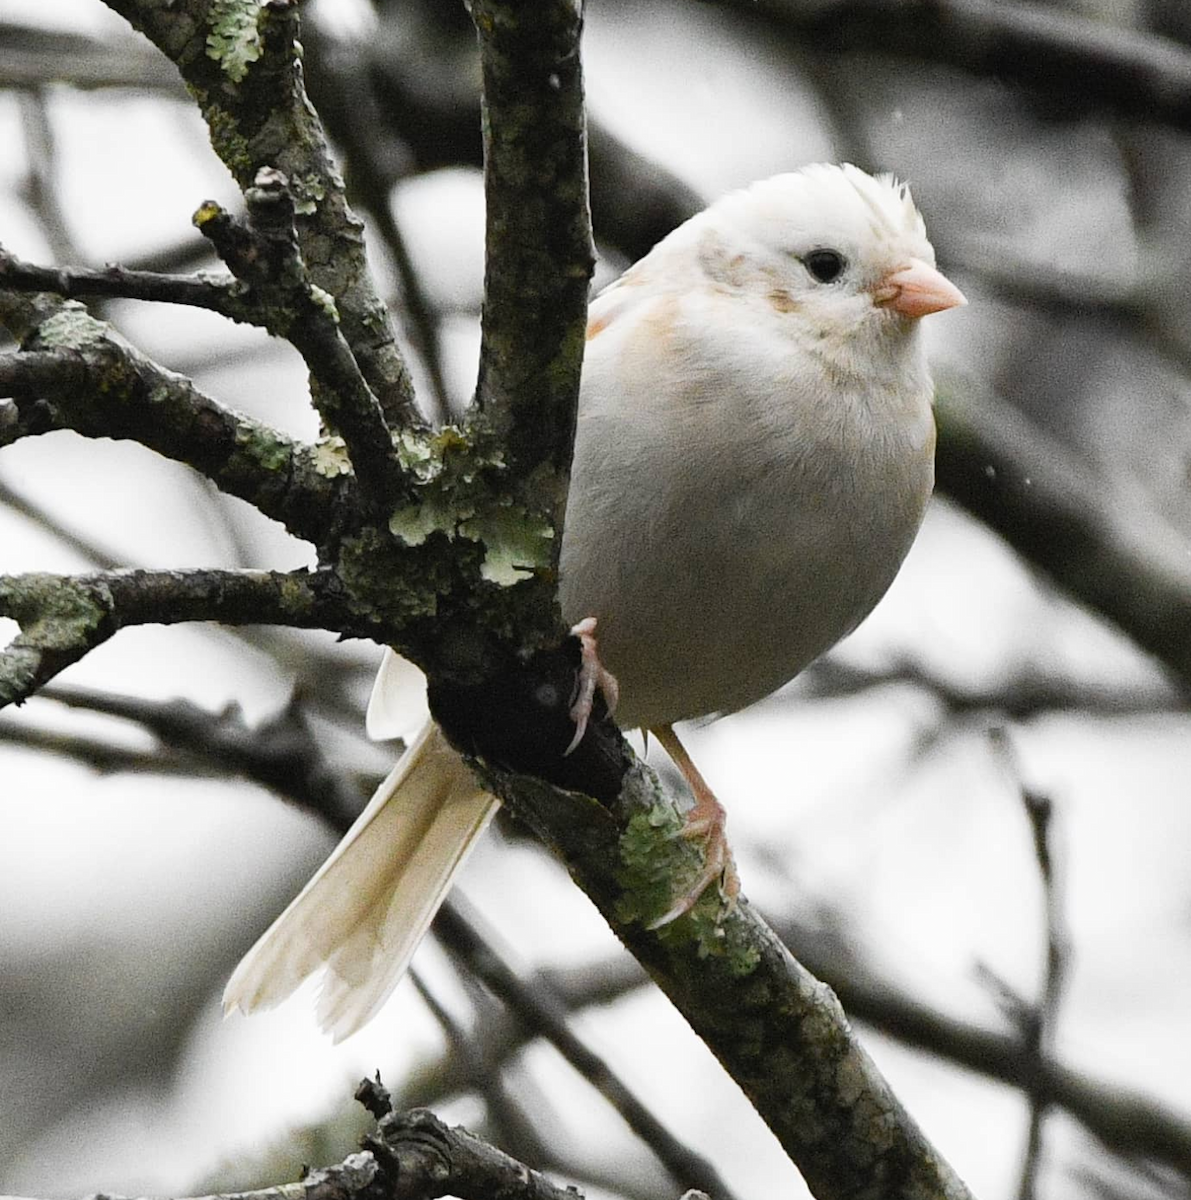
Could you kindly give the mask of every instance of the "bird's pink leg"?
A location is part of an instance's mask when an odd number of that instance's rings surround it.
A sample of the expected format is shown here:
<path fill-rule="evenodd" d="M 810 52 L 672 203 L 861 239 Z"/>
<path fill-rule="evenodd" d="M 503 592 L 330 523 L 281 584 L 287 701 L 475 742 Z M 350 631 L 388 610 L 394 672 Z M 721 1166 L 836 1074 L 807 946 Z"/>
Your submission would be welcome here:
<path fill-rule="evenodd" d="M 704 868 L 690 888 L 677 897 L 668 911 L 648 925 L 652 929 L 665 925 L 689 911 L 711 883 L 719 880 L 722 893 L 730 903 L 739 894 L 740 884 L 726 835 L 726 812 L 698 770 L 671 725 L 659 725 L 651 730 L 684 777 L 695 799 L 695 804 L 686 815 L 682 836 L 704 841 Z"/>
<path fill-rule="evenodd" d="M 618 684 L 616 678 L 600 662 L 596 635 L 597 617 L 588 617 L 577 623 L 569 632 L 580 641 L 581 661 L 570 711 L 575 727 L 573 738 L 564 753 L 564 757 L 572 753 L 581 742 L 585 734 L 597 689 L 602 693 L 609 715 L 614 713 L 618 699 Z"/>

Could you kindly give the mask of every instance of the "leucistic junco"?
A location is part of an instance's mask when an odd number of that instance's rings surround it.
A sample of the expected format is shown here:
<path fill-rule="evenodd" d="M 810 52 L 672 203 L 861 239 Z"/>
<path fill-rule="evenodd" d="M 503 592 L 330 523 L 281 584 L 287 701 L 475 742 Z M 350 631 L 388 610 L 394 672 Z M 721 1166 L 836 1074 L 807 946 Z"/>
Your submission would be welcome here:
<path fill-rule="evenodd" d="M 619 683 L 619 724 L 652 730 L 679 765 L 696 795 L 687 830 L 706 841 L 708 868 L 694 891 L 678 897 L 672 915 L 688 908 L 705 885 L 732 873 L 720 809 L 671 729 L 681 719 L 739 709 L 773 692 L 854 628 L 885 593 L 917 533 L 933 484 L 932 387 L 917 319 L 965 303 L 961 294 L 937 269 L 924 224 L 905 186 L 849 166 L 813 165 L 727 195 L 679 227 L 591 304 L 560 579 L 562 613 L 588 634 L 596 618 L 599 661 Z M 369 1020 L 395 987 L 459 867 L 496 808 L 436 726 L 428 722 L 326 863 L 241 961 L 224 991 L 224 1009 L 250 1011 L 281 1002 L 310 974 L 324 967 L 318 1021 L 339 1041 Z M 369 731 L 393 737 L 404 672 L 391 654 L 381 667 L 370 708 Z"/>

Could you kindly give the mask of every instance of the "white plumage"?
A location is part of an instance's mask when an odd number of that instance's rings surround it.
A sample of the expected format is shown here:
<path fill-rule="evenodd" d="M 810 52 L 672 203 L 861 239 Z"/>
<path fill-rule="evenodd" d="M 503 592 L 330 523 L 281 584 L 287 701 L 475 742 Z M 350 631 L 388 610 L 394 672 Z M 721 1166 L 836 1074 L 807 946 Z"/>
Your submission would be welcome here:
<path fill-rule="evenodd" d="M 939 272 L 920 217 L 904 187 L 850 167 L 815 165 L 726 196 L 678 228 L 591 304 L 568 515 L 562 547 L 560 601 L 568 622 L 596 616 L 601 660 L 619 680 L 623 726 L 659 728 L 685 718 L 742 708 L 782 685 L 861 621 L 890 584 L 918 528 L 934 480 L 931 386 L 916 318 L 964 302 Z M 328 861 L 244 958 L 225 989 L 224 1008 L 248 1011 L 280 1002 L 310 973 L 326 965 L 318 1019 L 339 1040 L 368 1021 L 395 986 L 465 855 L 496 808 L 436 728 L 427 725 Z M 398 660 L 387 656 L 369 709 L 369 732 L 388 737 L 403 731 Z"/>

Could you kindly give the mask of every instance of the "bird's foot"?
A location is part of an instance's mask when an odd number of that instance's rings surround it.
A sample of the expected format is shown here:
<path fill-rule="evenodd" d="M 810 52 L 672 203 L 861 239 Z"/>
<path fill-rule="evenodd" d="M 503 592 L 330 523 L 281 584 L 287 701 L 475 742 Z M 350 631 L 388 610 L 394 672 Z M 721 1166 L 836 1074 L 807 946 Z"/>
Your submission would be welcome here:
<path fill-rule="evenodd" d="M 689 887 L 674 898 L 670 908 L 647 925 L 650 930 L 660 928 L 690 911 L 709 886 L 716 882 L 729 907 L 733 906 L 740 890 L 740 882 L 726 835 L 726 812 L 696 767 L 671 726 L 661 726 L 652 731 L 686 780 L 695 799 L 695 805 L 687 812 L 680 837 L 703 842 L 704 860 L 702 870 Z"/>
<path fill-rule="evenodd" d="M 657 929 L 688 913 L 712 884 L 718 884 L 720 892 L 731 908 L 740 890 L 740 882 L 726 835 L 726 816 L 723 807 L 709 792 L 710 805 L 705 807 L 702 799 L 688 812 L 680 837 L 703 842 L 704 860 L 702 870 L 690 886 L 674 898 L 666 912 L 649 923 L 647 929 Z"/>
<path fill-rule="evenodd" d="M 615 712 L 619 690 L 616 677 L 600 663 L 596 634 L 597 618 L 589 617 L 577 623 L 569 632 L 580 641 L 581 661 L 569 713 L 576 728 L 570 743 L 564 752 L 564 757 L 570 755 L 580 744 L 585 734 L 592 710 L 597 689 L 603 696 L 609 715 Z"/>

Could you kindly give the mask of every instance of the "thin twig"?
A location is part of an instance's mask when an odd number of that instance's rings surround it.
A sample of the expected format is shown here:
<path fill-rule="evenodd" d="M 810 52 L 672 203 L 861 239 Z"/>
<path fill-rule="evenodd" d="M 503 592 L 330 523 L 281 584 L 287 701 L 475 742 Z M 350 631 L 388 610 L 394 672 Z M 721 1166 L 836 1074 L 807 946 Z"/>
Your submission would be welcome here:
<path fill-rule="evenodd" d="M 532 989 L 496 950 L 492 934 L 480 928 L 480 920 L 457 895 L 445 902 L 436 919 L 435 931 L 445 947 L 485 983 L 515 1013 L 526 1029 L 547 1039 L 585 1080 L 598 1090 L 659 1159 L 679 1186 L 696 1185 L 723 1200 L 731 1200 L 733 1193 L 707 1160 L 674 1137 L 601 1057 L 584 1044 L 569 1027 L 565 1003 L 541 986 L 540 976 Z"/>
<path fill-rule="evenodd" d="M 410 156 L 398 145 L 391 120 L 378 101 L 371 72 L 360 68 L 369 46 L 354 40 L 340 40 L 319 30 L 315 21 L 307 30 L 307 53 L 316 60 L 311 69 L 310 88 L 323 118 L 345 153 L 345 178 L 352 197 L 371 218 L 392 260 L 399 282 L 399 306 L 407 338 L 426 371 L 431 393 L 424 400 L 434 424 L 441 425 L 450 418 L 450 406 L 444 375 L 437 314 L 433 310 L 393 210 L 391 198 Z"/>
<path fill-rule="evenodd" d="M 810 703 L 859 695 L 881 688 L 903 686 L 919 689 L 938 701 L 949 718 L 993 713 L 1015 721 L 1055 712 L 1076 712 L 1089 715 L 1122 716 L 1163 712 L 1186 712 L 1191 705 L 1191 695 L 1160 678 L 1133 684 L 1108 685 L 1036 673 L 1028 664 L 1009 678 L 973 688 L 962 687 L 929 671 L 922 663 L 907 658 L 876 669 L 851 664 L 837 655 L 827 655 L 808 668 L 791 687 L 782 691 L 780 701 L 790 704 Z"/>
<path fill-rule="evenodd" d="M 377 504 L 393 500 L 402 480 L 385 415 L 339 326 L 339 318 L 330 297 L 314 288 L 302 257 L 295 221 L 295 199 L 286 175 L 272 168 L 263 167 L 245 193 L 249 217 L 247 225 L 211 201 L 197 211 L 195 223 L 236 277 L 249 286 L 271 319 L 270 330 L 288 339 L 303 357 L 312 375 L 312 396 L 329 432 L 342 435 L 352 465 L 368 497 Z"/>
<path fill-rule="evenodd" d="M 268 324 L 265 312 L 250 300 L 245 289 L 230 275 L 218 276 L 203 272 L 185 275 L 152 272 L 111 265 L 101 269 L 73 267 L 42 267 L 23 261 L 0 246 L 0 288 L 22 292 L 51 292 L 71 300 L 90 297 L 121 298 L 198 307 L 217 312 L 234 320 L 262 326 Z"/>
<path fill-rule="evenodd" d="M 112 570 L 129 564 L 100 544 L 68 527 L 41 505 L 18 492 L 0 479 L 0 504 L 36 524 L 60 542 L 81 555 L 98 568 Z"/>
<path fill-rule="evenodd" d="M 1013 778 L 1030 827 L 1044 899 L 1045 957 L 1042 988 L 1037 1003 L 1023 1010 L 1022 1031 L 1025 1051 L 1035 1065 L 1033 1082 L 1027 1089 L 1030 1105 L 1027 1139 L 1018 1191 L 1019 1200 L 1034 1200 L 1042 1149 L 1042 1124 L 1051 1101 L 1041 1084 L 1041 1064 L 1051 1052 L 1054 1043 L 1060 1003 L 1067 970 L 1069 946 L 1064 909 L 1064 893 L 1056 859 L 1052 801 L 1023 782 L 1020 765 L 1008 731 L 1000 726 L 989 732 L 993 746 Z"/>
<path fill-rule="evenodd" d="M 61 205 L 57 166 L 57 152 L 53 126 L 44 90 L 39 88 L 17 92 L 26 153 L 29 160 L 29 168 L 22 191 L 39 219 L 55 258 L 60 262 L 78 260 L 79 254 L 66 212 Z"/>
<path fill-rule="evenodd" d="M 379 779 L 362 781 L 330 766 L 318 745 L 318 740 L 307 722 L 300 692 L 296 691 L 278 711 L 250 727 L 236 704 L 217 712 L 210 712 L 184 699 L 162 701 L 79 688 L 58 686 L 41 689 L 40 696 L 72 708 L 95 712 L 134 722 L 150 731 L 165 748 L 208 758 L 229 774 L 241 774 L 342 829 L 361 811 L 370 784 L 379 783 Z"/>
<path fill-rule="evenodd" d="M 215 777 L 222 774 L 217 765 L 203 757 L 191 756 L 158 747 L 151 750 L 139 750 L 96 739 L 33 726 L 23 720 L 0 719 L 0 741 L 6 745 L 48 754 L 78 762 L 101 774 L 124 772 L 190 776 Z"/>
<path fill-rule="evenodd" d="M 520 1159 L 546 1165 L 553 1161 L 546 1145 L 505 1084 L 500 1064 L 493 1060 L 489 1050 L 490 1042 L 486 1035 L 478 1037 L 464 1029 L 441 1002 L 416 969 L 411 969 L 409 975 L 422 1000 L 442 1030 L 449 1044 L 465 1065 L 466 1074 L 483 1100 L 495 1140 Z"/>

